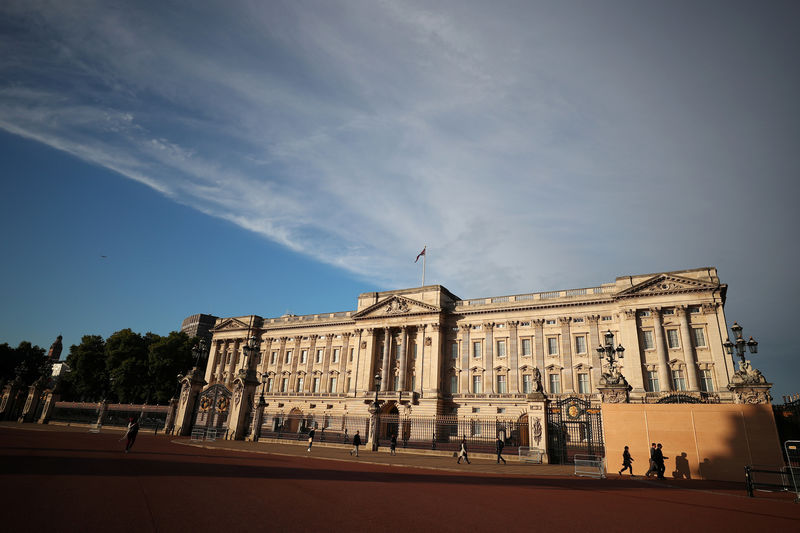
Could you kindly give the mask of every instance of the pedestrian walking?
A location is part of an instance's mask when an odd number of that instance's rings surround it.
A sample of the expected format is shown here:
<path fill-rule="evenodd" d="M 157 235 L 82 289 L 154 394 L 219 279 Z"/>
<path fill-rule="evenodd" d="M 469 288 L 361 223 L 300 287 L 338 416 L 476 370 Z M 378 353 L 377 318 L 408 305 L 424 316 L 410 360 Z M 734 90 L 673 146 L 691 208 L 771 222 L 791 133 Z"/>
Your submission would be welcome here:
<path fill-rule="evenodd" d="M 390 441 L 390 454 L 392 455 L 396 455 L 397 435 L 392 433 Z"/>
<path fill-rule="evenodd" d="M 308 434 L 308 447 L 307 452 L 311 453 L 311 450 L 314 438 L 315 433 L 315 429 L 311 428 Z"/>
<path fill-rule="evenodd" d="M 506 464 L 506 460 L 502 457 L 502 451 L 504 447 L 504 442 L 497 435 L 496 440 L 497 463 L 499 464 L 502 459 L 503 464 Z"/>
<path fill-rule="evenodd" d="M 620 476 L 625 470 L 629 470 L 631 477 L 633 477 L 632 466 L 633 459 L 630 454 L 628 446 L 625 446 L 623 453 L 623 462 L 622 464 L 623 468 L 618 472 Z"/>
<path fill-rule="evenodd" d="M 458 456 L 457 463 L 460 464 L 462 458 L 468 463 L 466 464 L 471 464 L 468 458 L 468 456 L 466 446 L 466 441 L 465 436 L 462 440 L 458 454 Z"/>
<path fill-rule="evenodd" d="M 654 459 L 656 448 L 656 443 L 651 443 L 649 462 L 649 466 L 648 470 L 645 475 L 648 479 L 653 474 L 657 474 L 657 469 L 656 464 Z"/>
<path fill-rule="evenodd" d="M 657 471 L 657 475 L 658 479 L 665 479 L 664 475 L 665 469 L 665 459 L 669 458 L 664 456 L 661 443 L 658 443 L 656 450 L 654 454 L 654 462 L 656 463 Z"/>
<path fill-rule="evenodd" d="M 355 435 L 354 435 L 352 443 L 353 443 L 353 448 L 350 452 L 351 457 L 354 453 L 357 458 L 359 455 L 359 447 L 361 444 L 361 439 L 358 431 L 357 430 Z"/>
<path fill-rule="evenodd" d="M 138 421 L 134 417 L 130 417 L 126 432 L 122 439 L 119 440 L 127 439 L 126 446 L 124 452 L 127 454 L 135 442 L 138 432 L 139 428 Z"/>

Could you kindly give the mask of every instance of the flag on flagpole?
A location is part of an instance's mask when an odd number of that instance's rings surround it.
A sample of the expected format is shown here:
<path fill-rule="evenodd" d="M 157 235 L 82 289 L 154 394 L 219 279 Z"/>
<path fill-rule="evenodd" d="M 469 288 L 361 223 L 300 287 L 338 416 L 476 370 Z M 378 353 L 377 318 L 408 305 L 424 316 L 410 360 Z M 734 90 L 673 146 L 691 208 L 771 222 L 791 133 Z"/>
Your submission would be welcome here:
<path fill-rule="evenodd" d="M 415 260 L 415 263 L 417 263 L 420 257 L 425 256 L 426 254 L 426 246 L 425 246 L 422 251 L 418 254 Z"/>

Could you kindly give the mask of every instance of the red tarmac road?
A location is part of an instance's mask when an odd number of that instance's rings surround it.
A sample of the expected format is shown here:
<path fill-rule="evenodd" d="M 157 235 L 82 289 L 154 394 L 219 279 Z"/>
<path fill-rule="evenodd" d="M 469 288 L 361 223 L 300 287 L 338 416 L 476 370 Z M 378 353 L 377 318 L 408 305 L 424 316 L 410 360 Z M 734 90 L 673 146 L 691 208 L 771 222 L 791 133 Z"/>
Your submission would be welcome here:
<path fill-rule="evenodd" d="M 605 480 L 448 472 L 290 456 L 191 447 L 175 443 L 173 438 L 141 434 L 130 454 L 124 454 L 120 434 L 42 430 L 0 427 L 0 531 L 137 531 L 396 531 L 418 533 L 429 531 L 648 531 L 760 531 L 769 532 L 800 531 L 800 507 L 787 498 L 751 498 L 729 492 L 665 487 L 652 482 L 623 479 Z"/>

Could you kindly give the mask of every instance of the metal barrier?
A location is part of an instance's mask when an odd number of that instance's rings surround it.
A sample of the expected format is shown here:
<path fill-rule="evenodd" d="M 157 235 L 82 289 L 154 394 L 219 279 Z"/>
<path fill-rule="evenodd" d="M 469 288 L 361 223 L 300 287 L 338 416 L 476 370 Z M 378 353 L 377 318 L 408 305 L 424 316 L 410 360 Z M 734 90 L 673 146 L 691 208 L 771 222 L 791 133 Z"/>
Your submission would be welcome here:
<path fill-rule="evenodd" d="M 795 502 L 800 502 L 800 490 L 798 487 L 798 481 L 800 477 L 800 441 L 796 440 L 789 440 L 784 443 L 784 449 L 785 455 L 788 465 L 787 467 L 790 475 L 792 484 L 795 494 Z"/>
<path fill-rule="evenodd" d="M 602 456 L 579 454 L 574 455 L 575 476 L 582 476 L 600 478 L 605 478 L 605 460 Z"/>
<path fill-rule="evenodd" d="M 219 435 L 227 430 L 222 429 L 222 430 L 215 428 L 209 428 L 206 430 L 205 441 L 213 441 L 218 440 L 216 439 L 222 435 Z"/>
<path fill-rule="evenodd" d="M 538 448 L 535 448 L 520 446 L 518 450 L 519 457 L 519 461 L 522 462 L 540 464 L 542 463 L 543 452 L 544 451 Z"/>
<path fill-rule="evenodd" d="M 794 475 L 793 468 L 788 466 L 771 466 L 747 465 L 745 468 L 745 489 L 749 497 L 755 497 L 755 491 L 768 492 L 795 492 L 795 502 L 798 502 L 797 490 L 793 481 Z"/>
<path fill-rule="evenodd" d="M 88 432 L 91 433 L 100 433 L 100 431 L 102 427 L 100 424 L 92 424 L 89 429 Z"/>
<path fill-rule="evenodd" d="M 191 440 L 194 441 L 200 441 L 204 439 L 205 435 L 205 429 L 203 428 L 196 428 L 192 430 L 191 436 Z"/>

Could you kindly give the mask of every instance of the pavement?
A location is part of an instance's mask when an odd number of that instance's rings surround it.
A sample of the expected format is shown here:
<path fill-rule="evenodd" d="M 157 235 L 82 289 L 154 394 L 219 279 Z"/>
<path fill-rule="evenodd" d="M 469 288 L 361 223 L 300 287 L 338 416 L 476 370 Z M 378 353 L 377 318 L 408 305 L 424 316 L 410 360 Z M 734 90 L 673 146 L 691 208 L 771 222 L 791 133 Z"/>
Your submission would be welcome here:
<path fill-rule="evenodd" d="M 302 444 L 226 441 L 205 442 L 141 432 L 130 454 L 123 453 L 122 429 L 103 428 L 100 433 L 90 433 L 87 427 L 0 423 L 0 500 L 4 512 L 0 524 L 1 531 L 107 532 L 256 530 L 261 531 L 350 531 L 364 528 L 373 531 L 495 531 L 584 530 L 670 532 L 679 531 L 800 531 L 800 507 L 787 494 L 746 497 L 743 484 L 682 480 L 659 481 L 613 475 L 608 479 L 575 478 L 568 465 L 498 464 L 490 458 L 475 458 L 471 465 L 457 465 L 454 458 L 441 455 L 365 450 L 355 459 L 344 445 L 314 445 L 310 454 Z"/>

